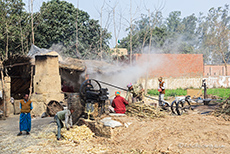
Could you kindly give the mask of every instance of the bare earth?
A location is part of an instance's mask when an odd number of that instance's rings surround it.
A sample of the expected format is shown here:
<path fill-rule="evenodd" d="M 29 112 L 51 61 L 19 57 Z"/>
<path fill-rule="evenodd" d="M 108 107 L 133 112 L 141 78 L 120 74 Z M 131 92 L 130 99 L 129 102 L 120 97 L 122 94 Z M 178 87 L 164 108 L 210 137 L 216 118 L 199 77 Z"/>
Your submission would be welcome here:
<path fill-rule="evenodd" d="M 121 127 L 113 129 L 113 136 L 111 139 L 98 137 L 93 138 L 76 144 L 68 141 L 64 141 L 48 140 L 44 138 L 34 138 L 37 134 L 46 128 L 48 123 L 53 120 L 52 118 L 36 119 L 32 121 L 33 125 L 30 137 L 25 135 L 19 137 L 15 136 L 18 132 L 18 118 L 11 117 L 4 121 L 0 120 L 0 153 L 67 153 L 142 153 L 188 153 L 192 154 L 197 153 L 224 153 L 229 154 L 230 148 L 230 121 L 226 121 L 220 117 L 216 117 L 209 115 L 198 114 L 198 111 L 194 111 L 187 115 L 177 116 L 173 116 L 169 115 L 164 118 L 156 119 L 140 119 L 133 117 L 122 117 L 112 118 L 123 123 L 132 123 L 127 127 Z M 56 126 L 54 124 L 50 126 L 52 130 L 56 130 Z"/>

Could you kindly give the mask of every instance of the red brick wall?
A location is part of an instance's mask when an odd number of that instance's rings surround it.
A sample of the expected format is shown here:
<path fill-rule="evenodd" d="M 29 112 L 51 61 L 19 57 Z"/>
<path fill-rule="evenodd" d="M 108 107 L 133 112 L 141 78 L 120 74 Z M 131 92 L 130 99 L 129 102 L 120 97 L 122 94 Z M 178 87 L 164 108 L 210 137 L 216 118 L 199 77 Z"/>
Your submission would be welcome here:
<path fill-rule="evenodd" d="M 158 76 L 167 77 L 202 77 L 204 69 L 203 64 L 203 55 L 201 54 L 147 54 L 139 55 L 141 54 L 137 54 L 134 56 L 136 61 L 141 64 L 142 63 L 146 62 L 148 58 L 151 61 L 150 64 L 151 69 L 150 76 L 155 77 L 160 77 Z M 156 63 L 153 62 L 155 61 Z"/>
<path fill-rule="evenodd" d="M 223 65 L 205 65 L 204 68 L 204 76 L 225 76 L 226 74 L 225 66 Z M 227 76 L 230 76 L 230 65 L 227 65 L 227 69 L 228 73 Z"/>

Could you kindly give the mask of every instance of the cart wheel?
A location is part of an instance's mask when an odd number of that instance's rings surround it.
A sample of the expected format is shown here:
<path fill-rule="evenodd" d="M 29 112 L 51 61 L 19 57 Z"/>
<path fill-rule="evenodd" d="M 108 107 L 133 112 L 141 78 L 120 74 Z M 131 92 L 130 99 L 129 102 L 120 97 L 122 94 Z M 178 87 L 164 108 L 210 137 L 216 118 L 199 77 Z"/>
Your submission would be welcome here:
<path fill-rule="evenodd" d="M 175 99 L 171 104 L 171 110 L 173 114 L 176 114 L 176 104 L 177 106 L 176 101 Z"/>
<path fill-rule="evenodd" d="M 177 104 L 176 106 L 176 110 L 178 115 L 182 115 L 183 113 L 187 113 L 189 109 L 190 110 L 191 110 L 191 106 L 189 101 L 187 100 L 184 101 L 184 103 L 181 99 Z"/>

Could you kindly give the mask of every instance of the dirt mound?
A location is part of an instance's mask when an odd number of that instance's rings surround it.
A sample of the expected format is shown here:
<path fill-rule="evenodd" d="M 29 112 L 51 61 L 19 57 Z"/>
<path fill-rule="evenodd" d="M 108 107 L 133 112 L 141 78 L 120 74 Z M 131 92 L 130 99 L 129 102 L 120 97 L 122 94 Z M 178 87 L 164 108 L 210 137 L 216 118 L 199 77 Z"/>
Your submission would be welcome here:
<path fill-rule="evenodd" d="M 165 113 L 160 111 L 160 110 L 152 106 L 141 103 L 132 103 L 134 104 L 130 104 L 127 106 L 126 115 L 133 117 L 133 116 L 143 118 L 163 118 L 165 117 Z"/>
<path fill-rule="evenodd" d="M 220 116 L 224 118 L 225 120 L 230 121 L 230 96 L 227 100 L 219 104 L 219 107 L 216 108 L 215 111 L 212 112 L 212 115 L 217 116 L 217 117 Z"/>

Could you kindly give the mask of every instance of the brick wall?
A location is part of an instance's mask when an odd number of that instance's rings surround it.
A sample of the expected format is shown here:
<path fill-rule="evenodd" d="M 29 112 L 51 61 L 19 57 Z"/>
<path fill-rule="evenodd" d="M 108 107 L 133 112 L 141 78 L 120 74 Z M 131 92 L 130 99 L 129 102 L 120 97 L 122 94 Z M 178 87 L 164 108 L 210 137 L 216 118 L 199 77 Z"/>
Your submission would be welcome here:
<path fill-rule="evenodd" d="M 150 72 L 150 76 L 153 77 L 160 77 L 158 76 L 167 77 L 171 77 L 175 78 L 182 77 L 202 77 L 204 69 L 203 64 L 203 55 L 201 54 L 145 54 L 139 55 L 141 54 L 136 54 L 135 56 L 135 60 L 140 64 L 148 60 L 153 62 L 154 61 L 158 62 L 156 63 L 158 64 L 153 64 Z M 154 66 L 154 65 L 158 65 L 159 66 Z M 150 61 L 150 65 L 152 64 Z"/>
<path fill-rule="evenodd" d="M 177 78 L 167 77 L 162 79 L 164 81 L 166 85 L 166 89 L 171 89 L 184 88 L 182 89 L 189 88 L 200 88 L 202 84 L 202 78 L 200 77 L 181 77 Z M 157 89 L 159 85 L 158 77 L 151 77 L 153 78 L 149 78 L 147 84 L 147 89 Z M 141 82 L 144 88 L 145 86 L 145 80 L 146 79 L 142 78 L 139 80 L 140 84 Z"/>
<path fill-rule="evenodd" d="M 225 76 L 226 74 L 226 70 L 224 65 L 204 65 L 204 73 L 203 75 L 207 77 L 210 76 Z M 228 72 L 227 76 L 230 76 L 230 65 L 227 65 L 227 72 Z"/>

